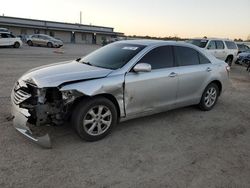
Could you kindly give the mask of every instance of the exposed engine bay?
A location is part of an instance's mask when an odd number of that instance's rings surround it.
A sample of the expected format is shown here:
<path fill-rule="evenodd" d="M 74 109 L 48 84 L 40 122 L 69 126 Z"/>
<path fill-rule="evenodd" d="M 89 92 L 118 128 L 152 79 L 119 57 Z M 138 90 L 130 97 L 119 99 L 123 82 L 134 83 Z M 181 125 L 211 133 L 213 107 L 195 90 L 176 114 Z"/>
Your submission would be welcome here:
<path fill-rule="evenodd" d="M 26 83 L 27 87 L 14 88 L 14 100 L 15 104 L 22 108 L 27 109 L 30 115 L 27 122 L 38 126 L 47 124 L 54 125 L 58 125 L 62 124 L 64 120 L 68 118 L 68 111 L 71 105 L 76 98 L 80 96 L 80 94 L 76 92 L 66 91 L 62 92 L 57 88 L 37 88 L 35 84 Z"/>

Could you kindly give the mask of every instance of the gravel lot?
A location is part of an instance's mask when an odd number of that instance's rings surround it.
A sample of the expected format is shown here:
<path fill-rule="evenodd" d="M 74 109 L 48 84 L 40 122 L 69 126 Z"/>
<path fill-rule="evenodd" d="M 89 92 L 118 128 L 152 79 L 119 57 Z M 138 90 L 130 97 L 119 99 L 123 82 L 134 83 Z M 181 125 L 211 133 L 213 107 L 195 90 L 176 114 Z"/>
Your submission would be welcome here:
<path fill-rule="evenodd" d="M 211 112 L 203 112 L 195 107 L 184 108 L 126 122 L 119 124 L 110 136 L 98 142 L 88 143 L 81 140 L 70 125 L 50 128 L 53 145 L 51 150 L 43 149 L 27 140 L 12 127 L 12 123 L 6 120 L 10 112 L 10 91 L 15 82 L 25 71 L 38 66 L 61 61 L 73 59 L 80 57 L 97 48 L 99 46 L 85 45 L 68 45 L 64 47 L 65 54 L 54 53 L 54 49 L 24 46 L 20 49 L 0 48 L 0 124 L 1 128 L 0 137 L 0 187 L 59 187 L 63 188 L 74 187 L 98 187 L 102 188 L 115 187 L 139 187 L 143 188 L 152 187 L 195 187 L 199 188 L 208 187 L 233 187 L 250 187 L 250 74 L 243 68 L 239 66 L 233 66 L 231 76 L 231 85 L 229 89 L 219 100 L 216 107 Z"/>

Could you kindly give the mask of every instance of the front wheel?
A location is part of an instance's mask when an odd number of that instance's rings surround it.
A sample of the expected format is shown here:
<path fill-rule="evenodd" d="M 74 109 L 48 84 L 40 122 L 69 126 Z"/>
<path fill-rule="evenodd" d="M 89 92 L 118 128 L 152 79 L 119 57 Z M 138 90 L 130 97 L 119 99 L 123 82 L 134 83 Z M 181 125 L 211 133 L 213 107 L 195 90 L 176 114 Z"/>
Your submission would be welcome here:
<path fill-rule="evenodd" d="M 29 40 L 28 42 L 27 40 L 27 43 L 29 46 L 33 46 L 33 42 Z"/>
<path fill-rule="evenodd" d="M 208 85 L 204 91 L 200 102 L 199 105 L 200 109 L 204 111 L 208 111 L 212 109 L 215 105 L 217 101 L 219 94 L 219 90 L 217 85 L 213 83 L 212 83 Z"/>
<path fill-rule="evenodd" d="M 117 122 L 117 111 L 115 105 L 109 100 L 103 97 L 97 97 L 95 98 L 85 99 L 80 102 L 76 107 L 74 111 L 71 119 L 74 126 L 78 134 L 83 140 L 90 141 L 96 141 L 101 139 L 108 135 L 116 124 Z"/>

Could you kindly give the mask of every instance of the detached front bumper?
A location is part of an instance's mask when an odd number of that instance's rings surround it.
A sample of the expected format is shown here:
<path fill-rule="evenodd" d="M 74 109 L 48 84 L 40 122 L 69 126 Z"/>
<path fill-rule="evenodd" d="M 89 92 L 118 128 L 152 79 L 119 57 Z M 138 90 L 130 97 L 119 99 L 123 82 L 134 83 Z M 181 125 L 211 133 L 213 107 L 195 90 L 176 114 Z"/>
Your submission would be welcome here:
<path fill-rule="evenodd" d="M 13 99 L 14 95 L 14 91 L 13 90 L 11 97 L 11 101 L 12 105 L 11 112 L 13 120 L 13 124 L 17 131 L 24 135 L 27 138 L 33 142 L 45 148 L 51 148 L 51 143 L 50 138 L 48 134 L 46 134 L 43 136 L 38 136 L 34 135 L 28 126 L 28 119 L 30 116 L 30 115 L 27 109 L 21 108 L 17 105 L 15 104 Z"/>

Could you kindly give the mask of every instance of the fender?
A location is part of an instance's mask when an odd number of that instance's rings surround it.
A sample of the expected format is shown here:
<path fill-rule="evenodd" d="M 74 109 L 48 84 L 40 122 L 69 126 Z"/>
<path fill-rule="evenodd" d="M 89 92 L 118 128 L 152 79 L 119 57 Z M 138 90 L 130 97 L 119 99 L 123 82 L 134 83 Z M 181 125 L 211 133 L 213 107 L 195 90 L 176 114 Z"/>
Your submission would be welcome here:
<path fill-rule="evenodd" d="M 119 106 L 120 112 L 121 117 L 125 117 L 124 102 L 124 76 L 125 75 L 121 74 L 119 75 L 109 76 L 105 78 L 98 79 L 88 80 L 81 82 L 74 83 L 63 86 L 60 89 L 60 91 L 76 90 L 84 95 L 89 96 L 94 96 L 102 94 L 110 94 L 114 96 Z"/>

